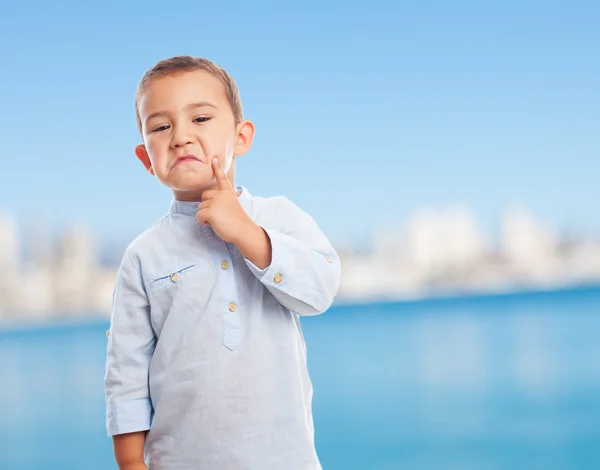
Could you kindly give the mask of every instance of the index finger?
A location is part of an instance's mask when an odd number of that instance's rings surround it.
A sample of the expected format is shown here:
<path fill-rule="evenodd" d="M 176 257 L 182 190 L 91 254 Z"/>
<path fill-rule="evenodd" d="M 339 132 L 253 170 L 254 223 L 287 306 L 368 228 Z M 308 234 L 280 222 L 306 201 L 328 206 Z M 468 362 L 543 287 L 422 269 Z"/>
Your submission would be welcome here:
<path fill-rule="evenodd" d="M 217 182 L 217 189 L 222 190 L 229 190 L 233 191 L 233 188 L 224 171 L 220 164 L 218 159 L 216 157 L 212 159 L 212 164 Z"/>

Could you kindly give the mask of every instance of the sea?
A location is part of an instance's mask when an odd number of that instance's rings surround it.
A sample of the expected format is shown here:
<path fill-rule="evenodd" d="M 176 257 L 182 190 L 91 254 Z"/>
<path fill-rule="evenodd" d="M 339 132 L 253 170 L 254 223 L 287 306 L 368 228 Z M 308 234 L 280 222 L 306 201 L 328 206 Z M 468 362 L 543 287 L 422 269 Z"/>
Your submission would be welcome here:
<path fill-rule="evenodd" d="M 313 408 L 317 451 L 324 470 L 571 470 L 600 469 L 600 287 L 589 286 L 559 290 L 333 306 L 325 314 L 301 320 L 308 349 L 308 365 L 314 388 Z M 108 318 L 90 315 L 76 319 L 0 327 L 0 470 L 115 470 L 111 439 L 106 435 L 103 384 Z"/>

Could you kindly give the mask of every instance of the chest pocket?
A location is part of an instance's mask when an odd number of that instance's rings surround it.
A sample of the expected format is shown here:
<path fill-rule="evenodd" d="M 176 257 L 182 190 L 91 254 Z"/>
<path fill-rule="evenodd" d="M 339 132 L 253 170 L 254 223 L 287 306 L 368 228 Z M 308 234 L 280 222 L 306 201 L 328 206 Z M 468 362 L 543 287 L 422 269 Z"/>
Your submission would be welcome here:
<path fill-rule="evenodd" d="M 155 320 L 163 319 L 154 326 L 160 329 L 164 320 L 174 306 L 177 301 L 178 296 L 192 285 L 197 282 L 198 267 L 197 264 L 187 264 L 180 268 L 151 279 L 148 284 L 151 306 L 154 310 L 159 309 L 159 314 L 157 319 L 155 315 L 152 315 Z"/>

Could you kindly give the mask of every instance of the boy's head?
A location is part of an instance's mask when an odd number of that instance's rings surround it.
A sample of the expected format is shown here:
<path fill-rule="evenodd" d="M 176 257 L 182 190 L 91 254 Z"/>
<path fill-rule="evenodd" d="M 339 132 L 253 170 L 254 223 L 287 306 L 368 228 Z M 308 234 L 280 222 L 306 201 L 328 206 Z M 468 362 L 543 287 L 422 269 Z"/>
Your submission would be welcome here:
<path fill-rule="evenodd" d="M 247 152 L 251 146 L 255 129 L 251 122 L 243 119 L 241 102 L 236 84 L 229 74 L 219 66 L 206 59 L 187 56 L 180 56 L 161 61 L 147 71 L 141 80 L 135 98 L 136 117 L 143 144 L 136 146 L 136 154 L 146 168 L 164 184 L 172 189 L 177 199 L 188 200 L 200 200 L 201 192 L 215 185 L 215 179 L 211 164 L 212 158 L 216 157 L 232 182 L 234 178 L 235 158 Z"/>

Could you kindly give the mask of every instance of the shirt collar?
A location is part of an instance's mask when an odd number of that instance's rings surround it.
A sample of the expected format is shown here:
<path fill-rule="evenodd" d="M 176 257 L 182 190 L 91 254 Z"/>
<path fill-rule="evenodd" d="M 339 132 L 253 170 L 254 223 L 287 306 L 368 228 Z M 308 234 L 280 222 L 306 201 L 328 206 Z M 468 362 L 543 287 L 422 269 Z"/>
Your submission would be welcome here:
<path fill-rule="evenodd" d="M 181 201 L 173 199 L 170 206 L 170 214 L 179 214 L 195 216 L 198 210 L 198 207 L 201 202 L 189 201 Z M 237 186 L 236 188 L 240 193 L 238 198 L 242 206 L 247 213 L 250 213 L 250 208 L 252 200 L 252 196 L 244 186 Z"/>

